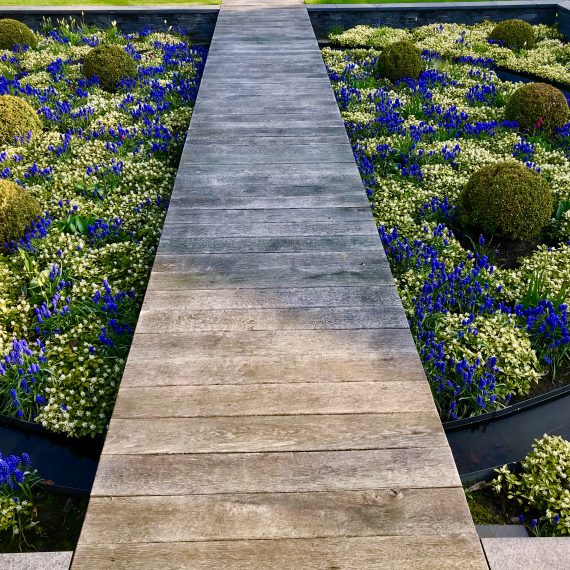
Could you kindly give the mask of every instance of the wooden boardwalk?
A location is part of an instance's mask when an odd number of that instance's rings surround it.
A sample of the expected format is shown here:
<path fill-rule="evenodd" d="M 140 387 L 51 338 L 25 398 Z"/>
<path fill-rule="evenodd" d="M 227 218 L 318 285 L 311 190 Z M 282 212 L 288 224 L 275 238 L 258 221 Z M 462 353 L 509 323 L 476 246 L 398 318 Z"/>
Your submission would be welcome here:
<path fill-rule="evenodd" d="M 89 508 L 73 564 L 74 569 L 146 568 L 164 569 L 478 569 L 487 567 L 465 502 L 459 479 L 390 273 L 305 7 L 297 0 L 224 0 L 154 267 L 98 471 Z"/>

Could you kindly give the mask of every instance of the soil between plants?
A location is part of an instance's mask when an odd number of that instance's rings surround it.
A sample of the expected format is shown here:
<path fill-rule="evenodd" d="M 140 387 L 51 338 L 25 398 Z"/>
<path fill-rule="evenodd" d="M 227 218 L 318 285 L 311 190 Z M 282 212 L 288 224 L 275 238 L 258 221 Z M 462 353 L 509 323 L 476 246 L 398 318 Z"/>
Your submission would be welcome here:
<path fill-rule="evenodd" d="M 88 497 L 74 497 L 40 491 L 35 499 L 36 519 L 39 523 L 35 528 L 27 531 L 24 537 L 20 536 L 12 537 L 10 532 L 6 532 L 0 535 L 0 553 L 45 551 L 69 551 L 74 550 L 77 543 L 87 508 Z"/>

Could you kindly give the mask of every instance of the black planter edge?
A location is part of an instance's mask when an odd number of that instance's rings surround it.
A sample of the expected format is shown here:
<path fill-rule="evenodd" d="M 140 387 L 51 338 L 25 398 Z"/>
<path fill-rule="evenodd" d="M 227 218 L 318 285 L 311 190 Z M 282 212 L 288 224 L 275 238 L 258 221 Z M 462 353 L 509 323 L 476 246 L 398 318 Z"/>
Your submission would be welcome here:
<path fill-rule="evenodd" d="M 570 394 L 570 385 L 566 385 L 546 393 L 517 403 L 502 409 L 472 417 L 446 422 L 442 422 L 445 431 L 448 432 L 458 431 L 465 428 L 469 428 L 481 425 L 497 419 L 521 413 L 529 409 L 534 408 L 551 401 L 561 398 Z"/>
<path fill-rule="evenodd" d="M 54 441 L 64 442 L 69 445 L 82 445 L 88 442 L 102 445 L 105 438 L 105 434 L 100 434 L 93 437 L 85 436 L 75 438 L 67 436 L 63 434 L 51 431 L 40 424 L 0 414 L 0 426 L 5 426 L 14 428 L 22 432 L 36 435 L 50 439 Z"/>
<path fill-rule="evenodd" d="M 44 492 L 49 494 L 69 496 L 78 497 L 89 497 L 91 492 L 91 488 L 87 489 L 73 487 L 63 486 L 60 485 L 47 483 L 47 482 L 43 480 L 38 483 L 37 488 Z"/>

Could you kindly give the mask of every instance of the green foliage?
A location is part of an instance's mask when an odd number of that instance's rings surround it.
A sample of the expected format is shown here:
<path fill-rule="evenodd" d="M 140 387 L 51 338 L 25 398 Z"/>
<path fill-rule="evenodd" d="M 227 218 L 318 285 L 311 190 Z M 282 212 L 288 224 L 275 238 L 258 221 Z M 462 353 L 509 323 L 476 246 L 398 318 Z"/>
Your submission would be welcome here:
<path fill-rule="evenodd" d="M 510 97 L 505 108 L 505 117 L 509 120 L 518 122 L 520 131 L 529 133 L 542 132 L 551 133 L 567 123 L 569 112 L 568 104 L 564 95 L 561 91 L 546 83 L 529 83 L 518 88 Z"/>
<path fill-rule="evenodd" d="M 13 240 L 16 241 L 23 236 L 27 225 L 36 217 L 40 215 L 41 209 L 39 204 L 25 189 L 10 181 L 4 180 L 0 180 L 0 247 Z"/>
<path fill-rule="evenodd" d="M 395 42 L 410 38 L 410 31 L 382 26 L 376 27 L 361 25 L 346 31 L 340 30 L 333 30 L 329 35 L 331 44 L 346 47 L 352 47 L 367 46 L 377 49 L 382 49 Z"/>
<path fill-rule="evenodd" d="M 2 95 L 0 98 L 0 145 L 14 144 L 14 138 L 27 138 L 30 132 L 34 139 L 42 132 L 42 124 L 35 110 L 22 98 L 10 95 Z"/>
<path fill-rule="evenodd" d="M 410 78 L 417 79 L 420 74 L 425 68 L 420 51 L 415 45 L 407 41 L 403 40 L 394 43 L 385 48 L 379 56 L 377 64 L 377 71 L 379 75 L 388 79 L 393 82 L 403 78 Z"/>
<path fill-rule="evenodd" d="M 481 230 L 492 235 L 518 240 L 535 238 L 550 220 L 553 208 L 552 194 L 548 183 L 536 172 L 514 161 L 505 161 L 483 167 L 472 175 L 459 197 L 460 220 L 463 225 Z"/>
<path fill-rule="evenodd" d="M 86 77 L 91 78 L 97 75 L 102 88 L 110 92 L 115 92 L 119 83 L 122 79 L 136 77 L 137 71 L 137 67 L 132 57 L 128 54 L 120 47 L 116 45 L 99 45 L 88 52 L 84 59 L 83 66 L 83 73 Z"/>
<path fill-rule="evenodd" d="M 88 227 L 97 221 L 97 217 L 89 217 L 87 218 L 78 214 L 70 214 L 64 219 L 57 223 L 57 227 L 62 230 L 63 233 L 72 234 L 79 234 L 84 235 L 88 234 Z"/>
<path fill-rule="evenodd" d="M 541 534 L 560 535 L 570 535 L 570 490 L 567 485 L 570 478 L 570 442 L 559 436 L 544 435 L 542 439 L 536 440 L 532 450 L 522 462 L 520 472 L 512 473 L 506 465 L 497 471 L 498 476 L 490 483 L 495 492 L 504 496 L 507 500 L 516 504 L 519 510 L 536 519 L 542 530 Z"/>
<path fill-rule="evenodd" d="M 498 41 L 503 45 L 513 50 L 525 49 L 529 50 L 534 48 L 536 41 L 533 27 L 529 23 L 519 19 L 508 19 L 497 24 L 490 33 L 488 37 L 491 40 Z"/>
<path fill-rule="evenodd" d="M 478 490 L 472 491 L 468 489 L 465 490 L 466 497 L 473 521 L 477 525 L 505 524 L 505 516 L 500 513 L 497 507 L 495 497 L 493 493 L 484 488 L 483 490 Z"/>
<path fill-rule="evenodd" d="M 28 26 L 14 19 L 0 19 L 0 49 L 11 50 L 18 45 L 22 46 L 27 45 L 33 48 L 37 47 L 37 39 L 33 31 Z"/>
<path fill-rule="evenodd" d="M 446 314 L 442 316 L 436 326 L 435 332 L 437 341 L 445 343 L 447 356 L 458 362 L 465 360 L 471 364 L 480 359 L 483 363 L 494 356 L 497 360 L 496 365 L 499 370 L 496 375 L 497 383 L 494 393 L 499 401 L 504 401 L 507 396 L 528 394 L 532 386 L 540 380 L 540 366 L 535 352 L 532 347 L 527 332 L 517 326 L 513 318 L 503 313 L 498 312 L 491 316 L 478 316 L 471 320 L 468 314 Z M 459 408 L 477 410 L 477 393 L 473 393 L 472 402 L 464 397 L 458 403 Z"/>
<path fill-rule="evenodd" d="M 17 537 L 19 542 L 25 541 L 25 531 L 36 527 L 33 489 L 40 480 L 36 471 L 31 471 L 31 462 L 29 456 L 25 453 L 20 456 L 11 455 L 3 456 L 0 452 L 0 535 L 10 531 L 13 539 Z"/>

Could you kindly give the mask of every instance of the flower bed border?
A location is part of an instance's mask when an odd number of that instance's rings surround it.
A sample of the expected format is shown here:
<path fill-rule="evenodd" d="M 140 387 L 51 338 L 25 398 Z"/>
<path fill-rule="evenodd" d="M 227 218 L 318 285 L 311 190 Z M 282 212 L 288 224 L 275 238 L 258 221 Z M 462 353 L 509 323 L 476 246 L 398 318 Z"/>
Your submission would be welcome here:
<path fill-rule="evenodd" d="M 307 7 L 313 28 L 318 39 L 325 39 L 331 31 L 340 27 L 344 30 L 360 25 L 378 26 L 382 25 L 400 28 L 410 28 L 437 23 L 477 24 L 487 19 L 493 20 L 511 18 L 520 18 L 532 24 L 558 24 L 562 33 L 566 38 L 570 38 L 570 1 L 560 2 L 556 0 L 543 0 L 537 3 L 526 0 L 503 0 L 494 2 L 423 3 L 363 4 L 330 5 L 324 4 L 307 5 Z"/>
<path fill-rule="evenodd" d="M 16 417 L 0 414 L 0 426 L 6 426 L 18 429 L 18 430 L 26 433 L 43 435 L 55 441 L 59 440 L 68 443 L 76 443 L 80 446 L 87 442 L 97 442 L 102 444 L 105 438 L 103 434 L 100 434 L 94 437 L 85 436 L 83 437 L 71 437 L 49 430 L 42 425 L 38 423 L 20 419 Z"/>
<path fill-rule="evenodd" d="M 53 20 L 72 18 L 83 20 L 88 24 L 103 28 L 109 27 L 113 20 L 123 32 L 129 33 L 136 32 L 146 27 L 150 27 L 154 29 L 162 29 L 166 26 L 172 26 L 188 34 L 198 44 L 209 44 L 213 35 L 219 11 L 219 6 L 195 6 L 163 7 L 150 5 L 146 6 L 85 6 L 79 5 L 72 6 L 0 6 L 0 18 L 11 18 L 21 21 L 34 30 L 38 30 L 41 26 L 43 19 L 49 17 Z"/>
<path fill-rule="evenodd" d="M 501 409 L 476 416 L 445 422 L 442 423 L 443 427 L 446 432 L 452 432 L 459 431 L 466 428 L 470 428 L 485 424 L 495 420 L 509 416 L 518 414 L 550 402 L 570 395 L 570 385 L 566 385 L 535 397 L 529 398 Z"/>

